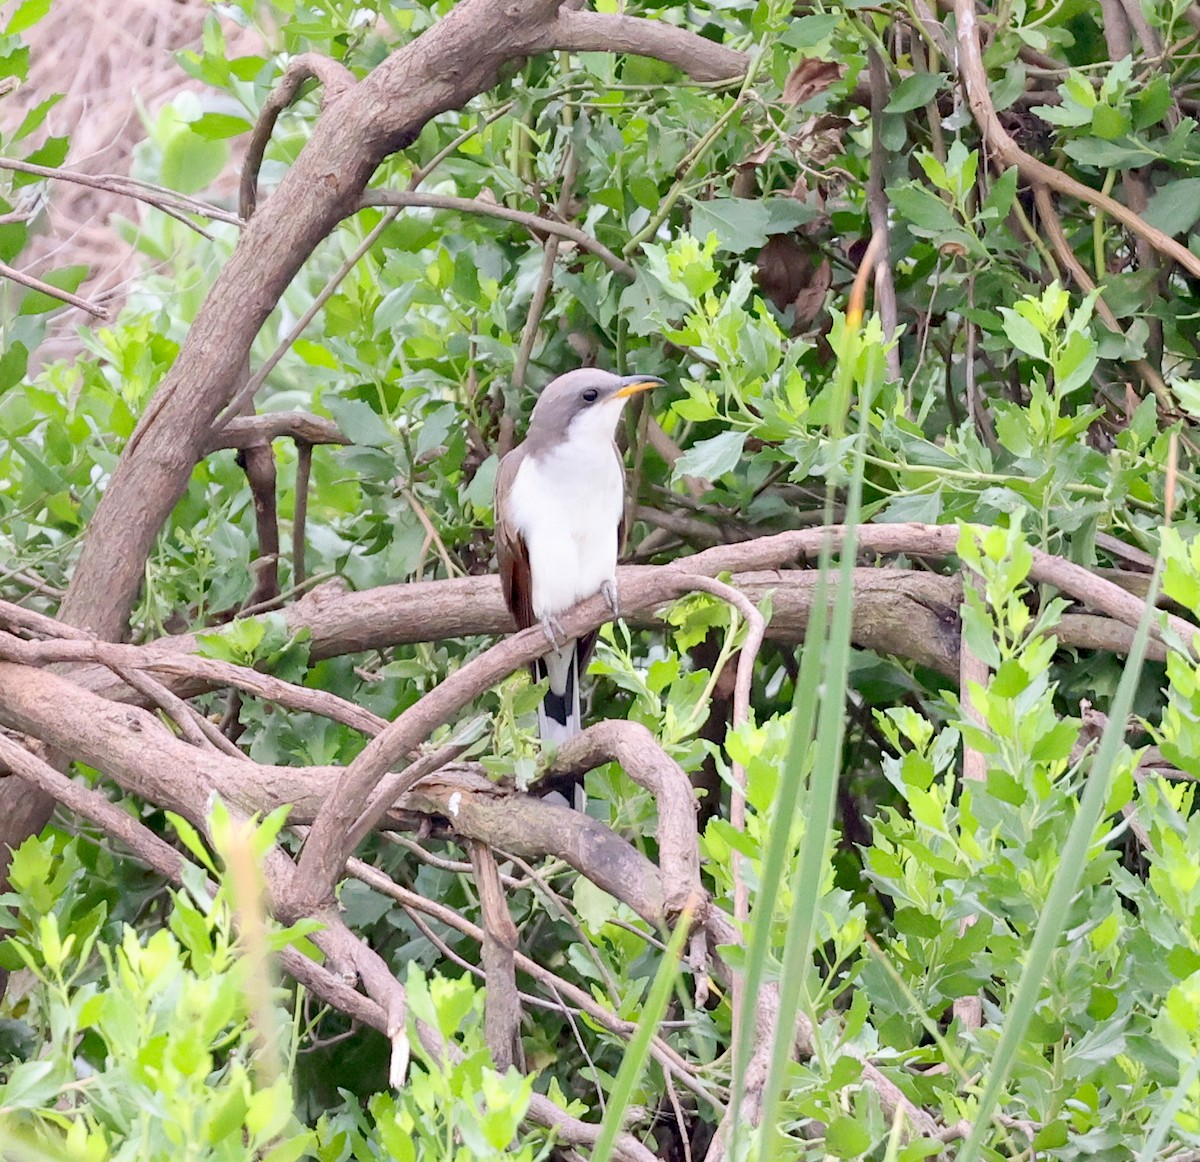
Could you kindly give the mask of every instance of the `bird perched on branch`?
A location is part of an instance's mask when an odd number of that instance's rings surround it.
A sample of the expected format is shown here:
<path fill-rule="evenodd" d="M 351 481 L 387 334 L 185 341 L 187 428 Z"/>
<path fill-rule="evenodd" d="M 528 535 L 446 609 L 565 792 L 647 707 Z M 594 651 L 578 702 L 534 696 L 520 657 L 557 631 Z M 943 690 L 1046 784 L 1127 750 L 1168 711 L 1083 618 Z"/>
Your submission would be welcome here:
<path fill-rule="evenodd" d="M 533 411 L 526 440 L 503 458 L 498 470 L 495 493 L 496 550 L 505 601 L 520 629 L 540 622 L 554 649 L 532 666 L 535 680 L 549 679 L 549 689 L 538 712 L 542 741 L 560 744 L 581 730 L 579 683 L 597 634 L 565 640 L 558 617 L 578 602 L 601 592 L 617 614 L 616 565 L 624 514 L 624 468 L 614 435 L 625 402 L 633 395 L 665 383 L 659 378 L 641 375 L 621 377 L 598 369 L 579 369 L 556 378 L 543 391 Z"/>

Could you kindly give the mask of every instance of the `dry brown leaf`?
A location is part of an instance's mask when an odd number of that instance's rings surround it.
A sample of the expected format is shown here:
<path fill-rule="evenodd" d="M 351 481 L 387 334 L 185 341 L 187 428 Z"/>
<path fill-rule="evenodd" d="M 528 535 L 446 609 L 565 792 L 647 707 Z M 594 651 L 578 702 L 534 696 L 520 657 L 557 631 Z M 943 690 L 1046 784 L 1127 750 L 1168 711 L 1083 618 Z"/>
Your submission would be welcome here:
<path fill-rule="evenodd" d="M 743 166 L 759 166 L 766 162 L 775 150 L 777 143 L 774 139 L 761 144 L 751 151 L 742 162 L 738 163 L 739 169 Z"/>
<path fill-rule="evenodd" d="M 823 259 L 812 275 L 811 280 L 796 296 L 793 303 L 794 310 L 793 335 L 807 331 L 823 308 L 826 294 L 832 282 L 832 269 L 828 259 Z"/>
<path fill-rule="evenodd" d="M 844 66 L 836 62 L 822 60 L 815 58 L 801 58 L 786 80 L 781 98 L 784 103 L 796 105 L 808 100 L 829 88 L 844 75 Z"/>

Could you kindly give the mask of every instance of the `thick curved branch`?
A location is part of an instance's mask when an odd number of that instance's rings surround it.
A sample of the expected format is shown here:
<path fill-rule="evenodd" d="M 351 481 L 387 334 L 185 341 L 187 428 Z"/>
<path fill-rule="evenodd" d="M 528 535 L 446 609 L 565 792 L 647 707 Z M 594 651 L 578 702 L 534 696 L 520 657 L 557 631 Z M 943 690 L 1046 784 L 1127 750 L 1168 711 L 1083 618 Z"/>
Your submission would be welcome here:
<path fill-rule="evenodd" d="M 581 775 L 609 761 L 616 761 L 632 780 L 650 792 L 655 801 L 658 821 L 656 831 L 661 872 L 666 893 L 665 907 L 674 915 L 690 900 L 707 898 L 700 878 L 700 858 L 697 830 L 697 803 L 691 783 L 686 773 L 661 747 L 649 730 L 639 723 L 619 720 L 606 720 L 594 724 L 561 746 L 549 770 L 550 774 Z"/>
<path fill-rule="evenodd" d="M 61 662 L 96 662 L 117 672 L 125 668 L 194 683 L 198 681 L 205 687 L 227 687 L 249 693 L 291 709 L 317 714 L 371 736 L 380 733 L 387 721 L 367 709 L 331 693 L 297 685 L 246 667 L 189 653 L 171 657 L 147 652 L 144 648 L 90 640 L 54 640 L 43 642 L 27 642 L 0 632 L 0 659 L 38 666 Z"/>
<path fill-rule="evenodd" d="M 396 646 L 461 637 L 511 633 L 515 627 L 503 602 L 498 577 L 475 576 L 459 579 L 397 584 L 352 593 L 337 579 L 323 584 L 281 611 L 291 633 L 306 631 L 310 638 L 310 657 L 315 661 Z M 959 582 L 954 578 L 899 568 L 862 568 L 855 570 L 855 613 L 852 639 L 860 647 L 908 659 L 951 676 L 957 674 Z M 803 640 L 816 588 L 815 570 L 735 572 L 731 582 L 756 606 L 770 594 L 773 616 L 765 631 L 770 639 L 796 645 Z M 155 674 L 180 696 L 193 696 L 225 681 L 202 671 L 189 660 L 199 647 L 194 633 L 162 638 L 138 647 L 138 666 Z M 0 600 L 0 628 L 48 636 L 66 628 L 62 623 Z M 106 669 L 82 668 L 71 675 L 76 682 L 109 698 L 126 699 L 128 695 Z M 635 609 L 626 599 L 623 618 L 638 628 L 662 628 L 663 622 L 650 611 Z M 621 566 L 617 581 L 623 595 L 657 566 Z M 1063 644 L 1096 649 L 1095 626 L 1076 639 L 1064 622 Z M 241 685 L 243 690 L 292 706 L 289 698 Z M 1109 640 L 1118 653 L 1125 649 L 1118 624 Z M 239 674 L 248 681 L 267 677 L 252 672 Z"/>
<path fill-rule="evenodd" d="M 309 633 L 313 661 L 419 642 L 510 632 L 514 629 L 495 577 L 485 576 L 387 586 L 351 593 L 337 580 L 318 587 L 282 612 L 290 631 Z M 857 646 L 917 662 L 952 677 L 958 674 L 958 610 L 962 592 L 957 578 L 892 567 L 861 567 L 854 571 L 855 595 L 853 641 Z M 129 663 L 154 674 L 180 696 L 193 696 L 224 683 L 293 708 L 329 714 L 327 708 L 295 703 L 290 684 L 274 690 L 266 688 L 275 679 L 236 667 L 226 676 L 191 658 L 199 646 L 193 634 L 182 634 L 150 642 L 127 655 Z M 732 583 L 756 605 L 770 594 L 773 610 L 766 636 L 791 645 L 803 641 L 818 578 L 814 570 L 757 570 L 733 574 Z M 1073 612 L 1065 615 L 1055 631 L 1063 647 L 1127 653 L 1133 634 L 1130 621 Z M 69 628 L 45 615 L 0 601 L 0 627 L 45 636 L 61 634 Z M 107 669 L 84 667 L 72 674 L 74 681 L 109 698 L 128 699 L 128 693 Z M 872 550 L 944 556 L 942 545 L 931 551 L 925 539 L 881 543 L 865 528 L 862 533 Z M 663 626 L 653 613 L 628 607 L 623 614 L 627 623 L 644 629 Z M 622 592 L 655 567 L 624 566 L 618 572 Z M 1135 574 L 1118 574 L 1112 579 L 1089 573 L 1096 580 L 1116 589 L 1127 587 Z M 1159 661 L 1166 657 L 1162 643 L 1151 642 L 1148 656 Z M 1089 596 L 1078 586 L 1072 595 L 1086 604 Z M 786 559 L 787 553 L 772 553 L 770 560 Z M 318 691 L 299 688 L 303 695 L 319 696 Z"/>
<path fill-rule="evenodd" d="M 750 63 L 746 54 L 709 41 L 688 30 L 657 20 L 579 10 L 564 5 L 541 33 L 536 51 L 588 51 L 622 53 L 651 57 L 676 66 L 694 80 L 701 82 L 733 81 L 743 77 Z"/>

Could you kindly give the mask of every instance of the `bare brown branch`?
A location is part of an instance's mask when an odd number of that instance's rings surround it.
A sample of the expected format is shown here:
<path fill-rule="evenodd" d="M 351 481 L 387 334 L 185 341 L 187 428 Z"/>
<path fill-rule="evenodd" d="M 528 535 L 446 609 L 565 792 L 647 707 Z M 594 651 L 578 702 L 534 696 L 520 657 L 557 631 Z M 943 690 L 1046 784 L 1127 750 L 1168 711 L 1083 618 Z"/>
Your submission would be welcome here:
<path fill-rule="evenodd" d="M 206 448 L 206 454 L 221 448 L 245 448 L 260 442 L 268 442 L 284 437 L 312 445 L 350 445 L 350 441 L 333 422 L 325 418 L 298 411 L 270 412 L 233 419 L 217 434 L 212 437 Z"/>
<path fill-rule="evenodd" d="M 71 306 L 81 309 L 98 319 L 107 319 L 108 315 L 107 309 L 84 299 L 25 272 L 20 271 L 0 260 L 0 278 L 4 278 L 51 297 Z"/>
<path fill-rule="evenodd" d="M 474 840 L 469 846 L 484 922 L 482 953 L 487 982 L 484 1032 L 497 1070 L 505 1070 L 514 1065 L 524 1070 L 524 1058 L 520 1036 L 521 1006 L 516 982 L 514 953 L 518 945 L 518 932 L 509 912 L 494 855 L 488 846 Z"/>
<path fill-rule="evenodd" d="M 1014 165 L 1026 180 L 1078 199 L 1102 210 L 1195 276 L 1200 276 L 1200 258 L 1121 203 L 1032 156 L 1020 148 L 1000 122 L 991 100 L 981 53 L 974 0 L 954 0 L 961 77 L 970 107 L 995 163 L 1003 170 Z"/>
<path fill-rule="evenodd" d="M 365 206 L 425 207 L 493 217 L 522 225 L 537 237 L 554 236 L 573 242 L 582 249 L 594 254 L 621 277 L 632 281 L 635 275 L 634 268 L 589 234 L 570 223 L 544 217 L 538 214 L 512 209 L 502 204 L 481 199 L 408 191 L 373 190 L 363 196 L 361 204 Z"/>
<path fill-rule="evenodd" d="M 339 62 L 316 53 L 303 53 L 290 60 L 282 77 L 265 102 L 253 130 L 244 162 L 240 188 L 240 217 L 247 221 L 257 208 L 257 180 L 263 157 L 278 117 L 296 98 L 302 85 L 310 80 L 318 80 L 323 87 L 321 103 L 323 110 L 343 96 L 356 83 L 353 74 Z"/>

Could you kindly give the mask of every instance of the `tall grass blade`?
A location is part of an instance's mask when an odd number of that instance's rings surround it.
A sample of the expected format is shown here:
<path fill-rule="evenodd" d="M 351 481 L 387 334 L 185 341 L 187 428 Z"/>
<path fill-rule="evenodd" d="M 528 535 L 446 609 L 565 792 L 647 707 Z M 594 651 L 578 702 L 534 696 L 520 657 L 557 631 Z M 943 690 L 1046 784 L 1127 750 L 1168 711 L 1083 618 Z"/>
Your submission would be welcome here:
<path fill-rule="evenodd" d="M 637 1027 L 617 1074 L 598 1138 L 591 1154 L 591 1162 L 609 1162 L 635 1088 L 642 1075 L 649 1057 L 651 1043 L 666 1010 L 679 970 L 681 955 L 694 918 L 694 901 L 690 901 L 681 914 L 659 965 Z"/>
<path fill-rule="evenodd" d="M 808 997 L 817 917 L 834 816 L 844 734 L 853 605 L 853 579 L 870 413 L 870 374 L 860 383 L 859 422 L 845 509 L 843 539 L 829 638 L 825 644 L 810 634 L 806 640 L 803 660 L 820 679 L 805 695 L 819 703 L 807 785 L 800 807 L 806 820 L 798 861 L 798 875 L 784 950 L 779 1009 L 770 1069 L 762 1100 L 760 1159 L 786 1156 L 778 1116 L 784 1080 L 793 1053 L 795 1024 L 802 1000 Z M 862 341 L 859 326 L 861 307 L 856 307 L 852 296 L 841 354 L 841 388 L 848 407 Z M 806 721 L 797 715 L 789 760 L 791 778 L 798 780 L 808 757 L 802 755 L 811 731 L 811 717 Z M 773 824 L 772 844 L 784 822 L 783 811 Z M 822 552 L 822 577 L 829 575 L 828 552 Z M 755 999 L 747 989 L 745 1003 L 750 1006 Z M 791 819 L 780 841 L 786 843 Z"/>

